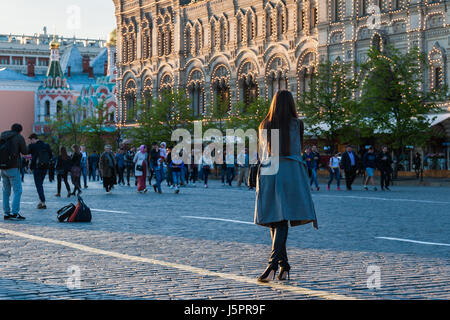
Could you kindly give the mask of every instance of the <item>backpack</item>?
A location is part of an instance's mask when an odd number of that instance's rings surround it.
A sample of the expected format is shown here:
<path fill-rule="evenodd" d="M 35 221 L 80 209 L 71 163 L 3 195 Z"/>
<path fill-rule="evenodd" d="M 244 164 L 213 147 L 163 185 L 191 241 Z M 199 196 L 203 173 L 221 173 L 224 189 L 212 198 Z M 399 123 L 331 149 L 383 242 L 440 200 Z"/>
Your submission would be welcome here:
<path fill-rule="evenodd" d="M 84 203 L 83 199 L 79 196 L 78 197 L 78 202 L 73 213 L 69 216 L 68 222 L 91 222 L 92 217 L 90 208 Z"/>
<path fill-rule="evenodd" d="M 38 157 L 36 162 L 36 166 L 40 169 L 45 169 L 49 168 L 51 161 L 50 152 L 46 149 L 48 148 L 41 148 L 38 153 Z"/>
<path fill-rule="evenodd" d="M 78 195 L 78 202 L 76 206 L 74 204 L 70 204 L 62 208 L 58 212 L 58 218 L 59 222 L 71 222 L 69 223 L 76 222 L 91 222 L 92 217 L 90 208 L 85 204 L 82 198 Z"/>
<path fill-rule="evenodd" d="M 13 135 L 7 139 L 1 139 L 0 142 L 0 169 L 4 170 L 9 169 L 13 166 L 13 164 L 17 157 L 13 150 L 13 146 L 12 139 L 17 135 Z"/>
<path fill-rule="evenodd" d="M 74 213 L 76 208 L 75 205 L 71 204 L 62 208 L 57 212 L 58 214 L 57 219 L 58 217 L 59 222 L 63 222 L 67 219 Z"/>

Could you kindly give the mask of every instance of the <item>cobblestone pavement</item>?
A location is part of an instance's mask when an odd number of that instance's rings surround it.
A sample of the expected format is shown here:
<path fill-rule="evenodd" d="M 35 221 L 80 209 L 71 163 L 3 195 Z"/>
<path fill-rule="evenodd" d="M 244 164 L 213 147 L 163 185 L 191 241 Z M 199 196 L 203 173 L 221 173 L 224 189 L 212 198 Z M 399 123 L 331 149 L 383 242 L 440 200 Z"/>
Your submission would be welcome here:
<path fill-rule="evenodd" d="M 31 176 L 27 176 L 24 186 L 22 213 L 28 220 L 21 222 L 0 221 L 0 299 L 340 299 L 345 298 L 368 299 L 450 299 L 450 188 L 396 186 L 392 192 L 363 191 L 357 185 L 354 191 L 313 191 L 320 229 L 315 231 L 311 225 L 292 228 L 288 238 L 288 253 L 292 268 L 290 281 L 259 285 L 254 280 L 265 268 L 270 251 L 270 234 L 268 229 L 253 224 L 255 193 L 244 189 L 224 187 L 217 181 L 212 181 L 208 190 L 201 185 L 184 187 L 177 196 L 167 186 L 161 195 L 150 192 L 144 195 L 137 194 L 134 187 L 117 186 L 112 195 L 105 195 L 99 182 L 91 182 L 83 195 L 85 201 L 93 210 L 93 221 L 89 224 L 62 224 L 57 222 L 56 211 L 69 202 L 66 198 L 58 199 L 54 197 L 56 185 L 46 182 L 47 211 L 35 210 L 38 200 Z M 71 277 L 68 269 L 77 266 L 80 272 L 80 287 L 70 290 L 67 284 Z M 378 274 L 371 271 L 371 267 L 379 268 L 380 288 L 368 289 L 368 278 Z"/>

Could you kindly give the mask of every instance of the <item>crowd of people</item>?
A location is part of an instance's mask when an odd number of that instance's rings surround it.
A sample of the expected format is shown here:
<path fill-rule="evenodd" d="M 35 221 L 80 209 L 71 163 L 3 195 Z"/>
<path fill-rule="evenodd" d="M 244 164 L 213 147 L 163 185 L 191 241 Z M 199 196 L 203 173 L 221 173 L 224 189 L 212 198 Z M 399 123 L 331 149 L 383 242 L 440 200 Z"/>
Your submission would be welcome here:
<path fill-rule="evenodd" d="M 392 166 L 393 162 L 387 147 L 383 147 L 381 152 L 377 154 L 373 146 L 369 146 L 367 152 L 361 157 L 354 152 L 352 146 L 348 145 L 344 153 L 337 152 L 330 157 L 326 166 L 329 172 L 329 177 L 327 185 L 327 190 L 331 190 L 331 183 L 336 179 L 337 191 L 341 190 L 340 185 L 341 177 L 345 175 L 346 188 L 350 192 L 356 178 L 360 173 L 364 176 L 363 181 L 363 189 L 369 191 L 369 182 L 372 186 L 374 191 L 378 191 L 374 179 L 375 171 L 379 169 L 380 175 L 380 182 L 381 190 L 386 190 L 390 191 L 390 188 L 393 170 Z M 307 167 L 311 190 L 314 191 L 313 184 L 318 192 L 320 189 L 317 177 L 317 172 L 322 163 L 320 155 L 316 146 L 311 147 L 307 146 L 303 155 L 303 160 Z"/>
<path fill-rule="evenodd" d="M 224 165 L 216 165 L 211 158 L 203 157 L 196 162 L 192 153 L 192 162 L 185 164 L 180 157 L 172 157 L 172 148 L 168 147 L 165 142 L 159 143 L 153 143 L 150 150 L 143 144 L 138 149 L 124 145 L 114 153 L 111 145 L 106 145 L 103 152 L 99 154 L 95 149 L 89 154 L 84 145 L 73 145 L 69 148 L 61 146 L 55 154 L 49 144 L 39 139 L 37 135 L 33 133 L 28 138 L 30 142 L 27 147 L 25 139 L 21 134 L 23 127 L 19 124 L 14 124 L 10 130 L 1 134 L 0 166 L 3 183 L 3 207 L 5 220 L 22 220 L 26 219 L 20 214 L 20 200 L 22 192 L 22 184 L 26 173 L 32 173 L 39 200 L 37 209 L 47 209 L 44 182 L 47 176 L 50 182 L 57 181 L 55 197 L 62 197 L 63 183 L 69 197 L 82 195 L 84 189 L 88 189 L 88 182 L 102 182 L 107 195 L 111 194 L 115 186 L 135 186 L 139 194 L 148 193 L 147 185 L 152 186 L 155 193 L 162 194 L 162 184 L 166 181 L 168 187 L 176 194 L 180 193 L 181 187 L 200 182 L 207 188 L 210 175 L 215 168 L 216 175 L 221 170 L 222 183 L 231 186 L 236 176 L 236 166 L 238 169 L 237 184 L 240 188 L 244 183 L 250 191 L 256 188 L 256 177 L 257 165 L 251 165 L 247 148 L 236 157 L 223 155 Z M 10 205 L 11 189 L 14 194 L 11 209 Z"/>
<path fill-rule="evenodd" d="M 196 162 L 193 149 L 191 163 L 184 163 L 181 157 L 172 157 L 172 148 L 167 146 L 165 142 L 153 142 L 150 149 L 144 145 L 138 147 L 124 145 L 114 152 L 111 145 L 106 145 L 103 152 L 99 154 L 96 149 L 89 153 L 84 145 L 72 145 L 70 149 L 62 146 L 55 155 L 49 145 L 40 140 L 36 134 L 29 135 L 30 143 L 27 148 L 24 138 L 20 134 L 22 126 L 16 123 L 10 131 L 4 132 L 0 138 L 8 142 L 9 152 L 15 155 L 1 172 L 4 185 L 4 199 L 9 199 L 13 188 L 14 196 L 12 211 L 9 207 L 9 201 L 3 200 L 5 219 L 22 218 L 19 213 L 21 188 L 25 173 L 32 173 L 39 198 L 38 209 L 47 209 L 44 182 L 47 174 L 50 182 L 56 181 L 57 187 L 56 197 L 61 197 L 61 190 L 64 184 L 68 197 L 81 195 L 84 189 L 88 189 L 88 182 L 102 182 L 107 195 L 111 194 L 115 186 L 136 186 L 138 194 L 148 193 L 148 186 L 152 186 L 155 193 L 161 194 L 164 181 L 173 192 L 179 194 L 182 187 L 189 185 L 195 186 L 199 182 L 207 188 L 211 173 L 221 180 L 223 186 L 232 186 L 235 179 L 239 188 L 244 184 L 250 190 L 256 189 L 256 180 L 258 168 L 258 154 L 249 155 L 248 147 L 237 155 L 224 153 L 219 156 L 222 163 L 218 164 L 210 158 L 204 156 Z M 381 190 L 389 190 L 392 170 L 392 160 L 385 146 L 378 155 L 371 146 L 361 160 L 349 145 L 346 150 L 343 154 L 337 153 L 331 156 L 326 166 L 330 174 L 326 189 L 331 191 L 331 184 L 336 180 L 337 190 L 341 190 L 340 185 L 341 177 L 345 174 L 347 190 L 351 190 L 361 164 L 364 169 L 363 189 L 368 190 L 370 183 L 377 190 L 373 177 L 376 169 L 380 171 Z M 319 152 L 317 146 L 307 146 L 301 157 L 307 169 L 311 190 L 319 191 L 318 171 L 322 164 L 323 157 Z"/>

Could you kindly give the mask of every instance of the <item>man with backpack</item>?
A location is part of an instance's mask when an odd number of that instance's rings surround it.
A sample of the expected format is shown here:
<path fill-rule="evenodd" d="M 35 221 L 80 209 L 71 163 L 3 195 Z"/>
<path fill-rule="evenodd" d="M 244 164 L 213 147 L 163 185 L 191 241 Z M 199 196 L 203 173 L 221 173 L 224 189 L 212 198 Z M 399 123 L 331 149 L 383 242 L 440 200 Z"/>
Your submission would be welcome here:
<path fill-rule="evenodd" d="M 49 168 L 53 155 L 50 146 L 46 143 L 38 139 L 38 136 L 34 133 L 30 135 L 31 144 L 28 147 L 28 153 L 32 155 L 31 166 L 31 170 L 33 171 L 33 175 L 36 188 L 40 199 L 40 203 L 38 204 L 37 209 L 46 209 L 44 189 L 43 184 L 47 171 Z"/>
<path fill-rule="evenodd" d="M 22 192 L 22 184 L 20 172 L 20 168 L 21 154 L 26 156 L 27 150 L 25 140 L 21 134 L 23 127 L 19 124 L 14 124 L 10 131 L 2 132 L 0 139 L 0 164 L 1 176 L 3 184 L 3 200 L 4 220 L 25 220 L 25 218 L 20 215 L 20 203 Z M 10 205 L 11 188 L 13 189 L 14 195 L 12 203 L 12 213 Z"/>

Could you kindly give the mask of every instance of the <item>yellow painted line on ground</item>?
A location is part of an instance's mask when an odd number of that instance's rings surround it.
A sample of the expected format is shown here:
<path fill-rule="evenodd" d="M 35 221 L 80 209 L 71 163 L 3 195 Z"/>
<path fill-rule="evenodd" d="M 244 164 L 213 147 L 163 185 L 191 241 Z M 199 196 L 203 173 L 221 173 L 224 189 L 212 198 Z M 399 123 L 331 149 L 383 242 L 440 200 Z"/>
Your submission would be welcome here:
<path fill-rule="evenodd" d="M 314 298 L 334 300 L 356 300 L 356 298 L 332 293 L 324 291 L 315 290 L 299 287 L 270 282 L 271 283 L 261 283 L 254 279 L 247 277 L 230 274 L 229 273 L 215 272 L 191 266 L 147 258 L 127 255 L 111 251 L 103 250 L 79 244 L 32 235 L 7 229 L 0 228 L 0 233 L 11 235 L 36 241 L 39 241 L 62 246 L 90 253 L 112 257 L 120 259 L 143 263 L 148 263 L 190 272 L 200 275 L 205 276 L 217 277 L 234 281 L 252 284 L 259 286 L 265 286 L 280 290 L 292 292 Z"/>

